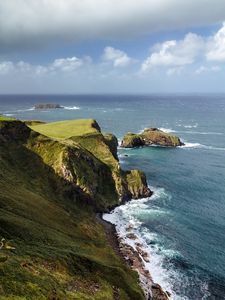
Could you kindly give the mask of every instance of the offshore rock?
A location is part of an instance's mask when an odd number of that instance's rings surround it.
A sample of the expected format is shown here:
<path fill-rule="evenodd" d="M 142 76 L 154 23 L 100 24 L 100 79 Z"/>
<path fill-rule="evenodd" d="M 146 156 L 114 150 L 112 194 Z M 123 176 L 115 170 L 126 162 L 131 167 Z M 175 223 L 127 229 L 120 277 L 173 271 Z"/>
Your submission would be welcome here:
<path fill-rule="evenodd" d="M 131 148 L 145 146 L 155 145 L 165 147 L 175 147 L 184 145 L 183 141 L 182 143 L 180 139 L 180 138 L 175 135 L 168 133 L 162 131 L 156 128 L 146 128 L 141 134 L 127 133 L 124 137 L 121 144 L 121 147 L 127 148 Z"/>

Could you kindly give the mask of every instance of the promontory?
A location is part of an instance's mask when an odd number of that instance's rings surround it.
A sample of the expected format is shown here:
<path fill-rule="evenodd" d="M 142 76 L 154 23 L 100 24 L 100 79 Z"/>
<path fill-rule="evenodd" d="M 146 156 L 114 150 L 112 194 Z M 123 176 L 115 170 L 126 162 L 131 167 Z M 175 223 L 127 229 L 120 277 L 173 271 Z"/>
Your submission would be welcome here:
<path fill-rule="evenodd" d="M 56 122 L 57 123 L 25 122 L 0 116 L 0 274 L 1 278 L 0 287 L 0 299 L 7 299 L 97 299 L 122 299 L 138 300 L 145 299 L 145 295 L 139 284 L 138 274 L 128 266 L 125 262 L 113 249 L 104 228 L 96 218 L 96 212 L 106 212 L 126 200 L 142 197 L 149 197 L 152 193 L 147 185 L 145 174 L 138 170 L 122 170 L 117 157 L 117 138 L 112 134 L 102 133 L 98 124 L 94 119 Z"/>

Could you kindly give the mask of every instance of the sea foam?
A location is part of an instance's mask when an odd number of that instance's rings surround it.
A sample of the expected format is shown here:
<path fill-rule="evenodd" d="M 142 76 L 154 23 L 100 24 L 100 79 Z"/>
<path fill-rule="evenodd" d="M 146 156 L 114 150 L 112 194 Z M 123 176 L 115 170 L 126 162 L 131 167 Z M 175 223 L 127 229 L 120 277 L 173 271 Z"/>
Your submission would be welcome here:
<path fill-rule="evenodd" d="M 115 225 L 116 229 L 118 235 L 124 243 L 130 246 L 134 249 L 136 249 L 136 242 L 142 245 L 142 249 L 149 254 L 150 260 L 149 262 L 144 261 L 145 269 L 149 271 L 155 283 L 160 284 L 163 289 L 169 291 L 172 295 L 171 299 L 182 300 L 173 290 L 169 278 L 179 278 L 179 274 L 174 270 L 167 270 L 164 266 L 164 258 L 165 254 L 173 255 L 174 250 L 166 249 L 163 252 L 161 247 L 159 247 L 158 240 L 161 238 L 155 233 L 150 232 L 148 228 L 141 222 L 139 217 L 145 215 L 149 218 L 157 218 L 158 215 L 168 213 L 154 206 L 149 205 L 150 202 L 160 198 L 166 198 L 170 199 L 171 196 L 162 188 L 150 188 L 155 192 L 151 198 L 147 198 L 131 201 L 114 209 L 110 214 L 104 214 L 103 219 Z M 126 228 L 129 228 L 129 233 L 132 232 L 138 238 L 134 240 L 127 237 L 128 232 Z"/>
<path fill-rule="evenodd" d="M 63 109 L 68 110 L 80 110 L 80 107 L 76 106 L 63 106 Z"/>

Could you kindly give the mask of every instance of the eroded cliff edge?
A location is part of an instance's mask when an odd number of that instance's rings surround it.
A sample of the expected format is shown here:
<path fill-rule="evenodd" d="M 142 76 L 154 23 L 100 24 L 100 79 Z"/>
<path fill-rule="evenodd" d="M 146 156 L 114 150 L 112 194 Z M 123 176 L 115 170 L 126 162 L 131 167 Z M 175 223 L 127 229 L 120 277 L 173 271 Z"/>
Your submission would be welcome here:
<path fill-rule="evenodd" d="M 35 299 L 99 299 L 103 296 L 108 299 L 143 299 L 144 295 L 138 284 L 138 278 L 136 272 L 131 271 L 121 259 L 116 256 L 108 243 L 102 226 L 96 221 L 95 211 L 106 211 L 125 200 L 148 196 L 152 194 L 147 185 L 145 176 L 140 170 L 125 171 L 121 170 L 116 153 L 117 141 L 116 137 L 111 134 L 102 134 L 99 126 L 95 120 L 82 120 L 43 124 L 35 124 L 29 128 L 24 122 L 0 117 L 0 236 L 2 240 L 0 255 L 0 274 L 4 275 L 0 285 L 0 296 Z"/>

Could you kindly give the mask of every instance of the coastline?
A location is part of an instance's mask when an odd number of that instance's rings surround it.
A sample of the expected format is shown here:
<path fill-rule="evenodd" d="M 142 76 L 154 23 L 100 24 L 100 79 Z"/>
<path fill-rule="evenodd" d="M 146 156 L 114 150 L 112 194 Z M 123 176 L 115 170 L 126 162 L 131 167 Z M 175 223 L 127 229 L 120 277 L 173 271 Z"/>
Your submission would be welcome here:
<path fill-rule="evenodd" d="M 147 300 L 169 300 L 171 295 L 168 291 L 164 291 L 160 285 L 154 282 L 152 277 L 149 271 L 145 267 L 145 262 L 149 262 L 150 256 L 145 250 L 135 234 L 130 232 L 132 228 L 131 228 L 129 224 L 126 228 L 128 238 L 133 241 L 133 246 L 130 245 L 121 237 L 119 235 L 114 224 L 104 219 L 103 218 L 103 213 L 97 213 L 96 217 L 100 224 L 102 224 L 105 230 L 106 236 L 108 241 L 115 252 L 119 256 L 124 260 L 129 267 L 137 272 L 139 276 L 139 283 L 144 293 Z"/>

